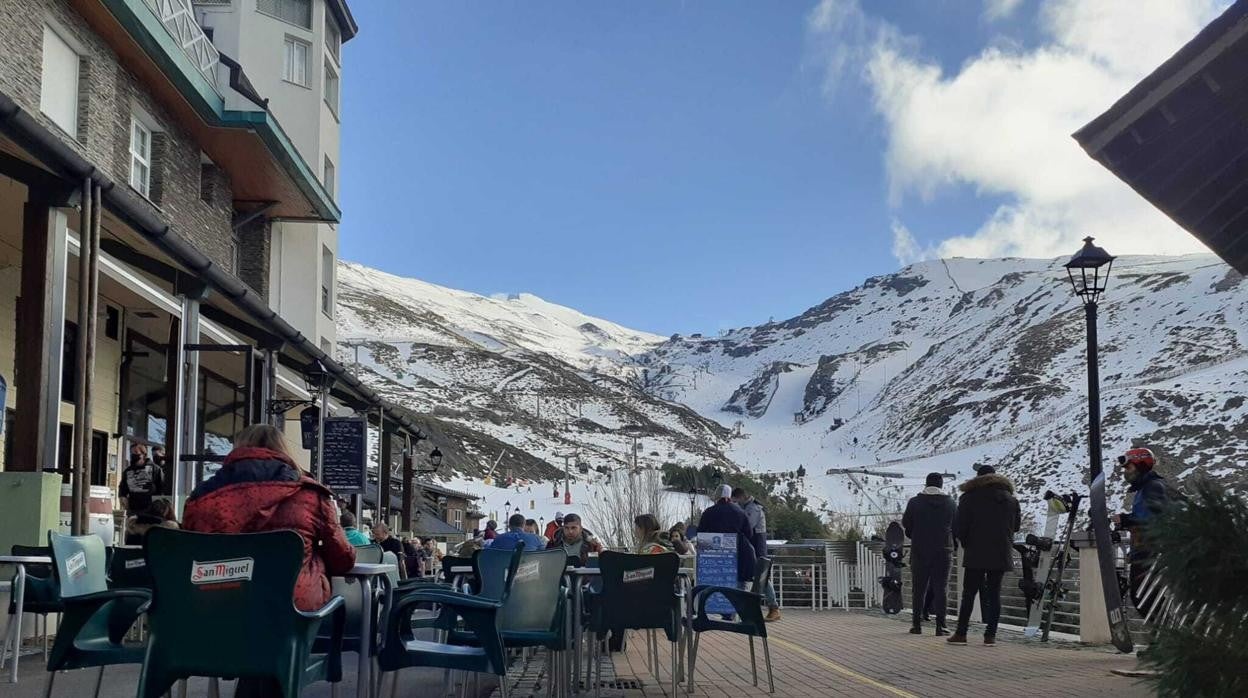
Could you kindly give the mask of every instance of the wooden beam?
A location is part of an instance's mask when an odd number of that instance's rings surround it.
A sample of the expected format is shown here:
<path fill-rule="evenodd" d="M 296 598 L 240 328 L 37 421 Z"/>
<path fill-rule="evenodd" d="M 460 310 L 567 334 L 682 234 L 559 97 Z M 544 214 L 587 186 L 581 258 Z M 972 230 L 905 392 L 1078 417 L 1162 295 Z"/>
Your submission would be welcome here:
<path fill-rule="evenodd" d="M 7 470 L 31 472 L 56 468 L 59 421 L 55 416 L 60 404 L 61 359 L 63 355 L 65 263 L 65 215 L 32 190 L 23 210 L 22 237 L 22 263 L 17 311 L 21 340 L 16 342 L 14 368 L 16 390 L 13 460 L 5 465 Z"/>

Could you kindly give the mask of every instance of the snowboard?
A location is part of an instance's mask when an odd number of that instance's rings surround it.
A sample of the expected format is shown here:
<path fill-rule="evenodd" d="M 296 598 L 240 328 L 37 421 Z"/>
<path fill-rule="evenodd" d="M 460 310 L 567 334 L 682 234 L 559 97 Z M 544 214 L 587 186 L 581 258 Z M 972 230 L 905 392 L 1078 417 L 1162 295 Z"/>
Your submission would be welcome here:
<path fill-rule="evenodd" d="M 901 568 L 905 566 L 903 561 L 904 551 L 904 530 L 898 522 L 894 521 L 890 523 L 886 530 L 884 547 L 882 552 L 885 562 L 885 575 L 878 579 L 883 588 L 882 610 L 887 614 L 896 614 L 900 612 L 903 605 Z"/>
<path fill-rule="evenodd" d="M 1091 482 L 1089 510 L 1098 557 L 1102 585 L 1113 645 L 1121 652 L 1130 653 L 1134 648 L 1120 586 L 1115 557 L 1115 548 L 1112 542 L 1105 492 L 1105 476 L 1103 471 Z"/>
<path fill-rule="evenodd" d="M 1027 637 L 1037 636 L 1043 613 L 1044 584 L 1047 579 L 1047 571 L 1052 567 L 1054 540 L 1061 515 L 1065 509 L 1058 498 L 1048 498 L 1048 499 L 1047 515 L 1044 534 L 1037 542 L 1035 546 L 1039 551 L 1039 558 L 1035 569 L 1037 573 L 1043 572 L 1046 576 L 1045 581 L 1037 582 L 1038 594 L 1034 605 L 1029 606 L 1028 621 L 1023 633 Z"/>

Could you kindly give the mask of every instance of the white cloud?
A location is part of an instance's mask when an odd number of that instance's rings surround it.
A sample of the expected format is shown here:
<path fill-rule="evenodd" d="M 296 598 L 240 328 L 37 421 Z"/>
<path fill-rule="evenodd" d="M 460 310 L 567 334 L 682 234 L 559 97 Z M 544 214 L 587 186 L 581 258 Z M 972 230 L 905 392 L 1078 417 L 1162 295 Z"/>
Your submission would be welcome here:
<path fill-rule="evenodd" d="M 892 226 L 892 254 L 903 267 L 930 258 L 934 256 L 931 250 L 924 250 L 905 225 L 898 221 L 894 220 Z"/>
<path fill-rule="evenodd" d="M 828 69 L 844 75 L 849 57 L 860 58 L 854 66 L 873 92 L 873 107 L 885 125 L 888 143 L 886 157 L 893 205 L 914 194 L 930 201 L 955 184 L 1007 200 L 975 230 L 939 241 L 934 251 L 942 256 L 1055 256 L 1073 251 L 1081 237 L 1091 234 L 1114 253 L 1183 253 L 1202 249 L 1198 242 L 1086 155 L 1069 135 L 1092 119 L 1199 31 L 1226 3 L 1214 0 L 1047 0 L 1037 12 L 1044 40 L 1032 49 L 988 47 L 949 74 L 917 51 L 915 38 L 902 37 L 892 26 L 864 15 L 856 2 L 826 0 L 811 13 L 810 30 L 819 43 L 855 44 L 829 57 Z M 894 252 L 902 263 L 919 245 L 897 243 L 897 223 L 894 227 Z M 835 34 L 850 25 L 852 34 Z"/>
<path fill-rule="evenodd" d="M 1021 4 L 1022 0 L 985 0 L 984 5 L 984 16 L 986 20 L 993 21 L 1003 19 L 1008 17 L 1014 13 Z"/>

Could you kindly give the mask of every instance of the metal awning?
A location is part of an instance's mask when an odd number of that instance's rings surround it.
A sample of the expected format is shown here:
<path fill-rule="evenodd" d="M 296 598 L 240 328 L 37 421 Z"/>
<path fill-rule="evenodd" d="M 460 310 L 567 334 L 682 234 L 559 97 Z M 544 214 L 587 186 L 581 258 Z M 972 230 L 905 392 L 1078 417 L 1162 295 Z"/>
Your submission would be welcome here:
<path fill-rule="evenodd" d="M 1248 274 L 1248 69 L 1248 0 L 1238 0 L 1174 55 L 1098 117 L 1072 135 L 1085 151 L 1240 272 Z"/>

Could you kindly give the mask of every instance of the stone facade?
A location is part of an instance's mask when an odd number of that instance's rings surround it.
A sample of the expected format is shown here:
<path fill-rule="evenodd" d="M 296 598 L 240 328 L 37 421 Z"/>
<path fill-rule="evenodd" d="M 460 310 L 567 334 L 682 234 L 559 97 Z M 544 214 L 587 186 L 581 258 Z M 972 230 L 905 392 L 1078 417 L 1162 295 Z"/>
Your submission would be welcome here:
<path fill-rule="evenodd" d="M 210 197 L 201 197 L 202 156 L 198 144 L 150 94 L 139 80 L 120 63 L 117 56 L 66 0 L 0 0 L 0 46 L 5 47 L 0 64 L 0 89 L 122 187 L 129 184 L 131 119 L 137 116 L 155 129 L 149 201 L 163 220 L 217 264 L 237 275 L 233 260 L 232 199 L 228 177 L 216 167 Z M 77 134 L 67 134 L 39 112 L 44 24 L 61 34 L 81 56 L 79 80 L 79 121 Z"/>
<path fill-rule="evenodd" d="M 271 222 L 263 216 L 244 225 L 238 232 L 237 238 L 239 265 L 236 275 L 264 298 L 267 303 L 269 299 L 269 261 L 271 257 Z"/>

